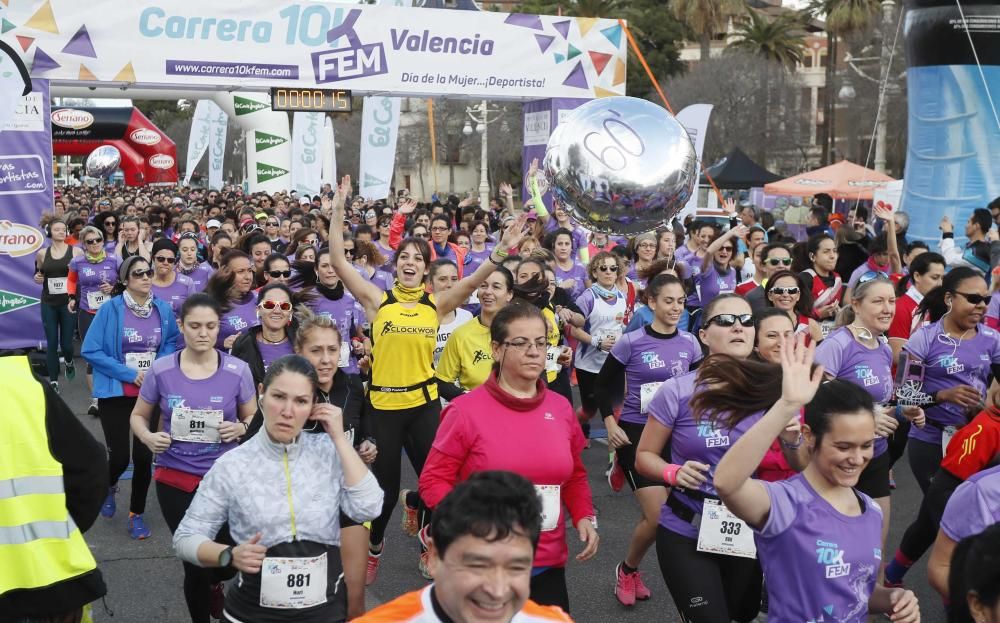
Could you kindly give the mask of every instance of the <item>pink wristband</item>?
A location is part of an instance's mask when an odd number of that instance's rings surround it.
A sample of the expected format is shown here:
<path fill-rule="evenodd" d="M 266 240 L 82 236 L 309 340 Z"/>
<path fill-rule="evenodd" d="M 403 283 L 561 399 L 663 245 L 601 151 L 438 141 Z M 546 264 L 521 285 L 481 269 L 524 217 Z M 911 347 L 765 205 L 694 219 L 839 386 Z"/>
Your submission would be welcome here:
<path fill-rule="evenodd" d="M 668 464 L 664 469 L 662 475 L 664 482 L 671 486 L 675 486 L 677 483 L 677 474 L 682 466 L 674 464 Z"/>

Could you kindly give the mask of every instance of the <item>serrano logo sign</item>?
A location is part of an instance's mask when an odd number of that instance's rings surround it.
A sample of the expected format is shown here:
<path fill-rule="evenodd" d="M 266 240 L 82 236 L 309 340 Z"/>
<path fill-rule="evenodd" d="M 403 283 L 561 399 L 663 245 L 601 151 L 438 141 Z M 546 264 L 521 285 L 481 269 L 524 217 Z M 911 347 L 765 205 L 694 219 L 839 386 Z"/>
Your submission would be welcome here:
<path fill-rule="evenodd" d="M 130 140 L 135 143 L 143 145 L 154 145 L 160 142 L 162 138 L 160 134 L 152 130 L 145 128 L 140 128 L 130 132 Z"/>
<path fill-rule="evenodd" d="M 42 246 L 43 236 L 40 231 L 28 225 L 9 221 L 0 221 L 0 255 L 7 255 L 13 257 L 19 257 L 29 255 L 35 252 Z"/>
<path fill-rule="evenodd" d="M 64 108 L 52 112 L 51 117 L 52 123 L 61 127 L 76 130 L 87 128 L 93 124 L 95 120 L 94 116 L 90 112 L 68 108 Z"/>
<path fill-rule="evenodd" d="M 174 166 L 175 162 L 174 158 L 165 154 L 157 154 L 150 157 L 148 161 L 150 165 L 155 168 L 164 170 L 172 168 Z"/>

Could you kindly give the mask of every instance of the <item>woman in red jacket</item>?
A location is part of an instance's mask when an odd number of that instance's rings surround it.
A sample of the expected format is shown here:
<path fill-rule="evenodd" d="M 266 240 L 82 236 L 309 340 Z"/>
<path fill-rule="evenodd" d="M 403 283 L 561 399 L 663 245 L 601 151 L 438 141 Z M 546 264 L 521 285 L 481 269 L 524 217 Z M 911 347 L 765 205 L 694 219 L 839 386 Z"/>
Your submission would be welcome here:
<path fill-rule="evenodd" d="M 512 303 L 498 312 L 491 326 L 491 341 L 494 369 L 486 383 L 451 402 L 444 412 L 431 450 L 420 476 L 419 489 L 421 499 L 431 508 L 435 507 L 457 484 L 475 472 L 486 470 L 508 470 L 522 475 L 534 484 L 543 504 L 542 529 L 533 565 L 530 598 L 543 605 L 558 605 L 568 612 L 570 608 L 564 569 L 569 556 L 563 511 L 564 504 L 585 546 L 576 558 L 582 562 L 596 555 L 599 540 L 590 489 L 581 455 L 585 440 L 570 403 L 563 397 L 547 389 L 541 376 L 545 369 L 547 324 L 536 307 L 522 303 Z"/>

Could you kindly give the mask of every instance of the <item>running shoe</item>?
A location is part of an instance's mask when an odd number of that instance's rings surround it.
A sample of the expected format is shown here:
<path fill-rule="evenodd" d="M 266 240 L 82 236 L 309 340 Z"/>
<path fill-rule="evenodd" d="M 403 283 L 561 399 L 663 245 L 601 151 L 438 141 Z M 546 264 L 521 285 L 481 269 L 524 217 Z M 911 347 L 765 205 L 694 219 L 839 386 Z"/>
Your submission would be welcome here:
<path fill-rule="evenodd" d="M 53 391 L 57 394 L 59 394 L 59 386 L 58 382 L 54 381 L 50 381 L 49 385 L 52 390 Z"/>
<path fill-rule="evenodd" d="M 894 477 L 894 473 L 892 469 L 890 469 L 889 476 L 889 484 L 890 490 L 895 490 L 897 487 L 896 481 Z"/>
<path fill-rule="evenodd" d="M 629 574 L 624 573 L 621 562 L 616 567 L 616 578 L 615 593 L 616 597 L 621 604 L 628 607 L 634 606 L 636 601 L 635 573 Z"/>
<path fill-rule="evenodd" d="M 64 359 L 65 371 L 65 375 L 67 380 L 72 381 L 75 377 L 75 366 L 73 361 Z"/>
<path fill-rule="evenodd" d="M 117 486 L 109 487 L 109 491 L 100 511 L 101 516 L 108 518 L 112 518 L 116 511 L 116 507 L 115 496 L 118 490 Z"/>
<path fill-rule="evenodd" d="M 144 526 L 143 515 L 129 512 L 129 516 L 128 531 L 130 538 L 138 540 L 146 540 L 151 534 L 150 530 Z"/>
<path fill-rule="evenodd" d="M 633 574 L 635 577 L 635 598 L 640 601 L 648 600 L 651 596 L 651 593 L 649 589 L 642 580 L 641 575 L 641 571 L 637 571 Z"/>
<path fill-rule="evenodd" d="M 97 399 L 93 399 L 88 409 L 87 413 L 95 418 L 99 416 L 98 403 Z"/>
<path fill-rule="evenodd" d="M 616 453 L 612 453 L 611 463 L 607 475 L 607 479 L 611 489 L 615 492 L 621 491 L 625 482 L 625 473 L 617 461 Z"/>
<path fill-rule="evenodd" d="M 431 581 L 433 578 L 428 569 L 428 561 L 430 555 L 428 551 L 425 551 L 420 554 L 418 565 L 418 569 L 422 577 L 427 580 Z"/>
<path fill-rule="evenodd" d="M 372 584 L 376 581 L 380 563 L 381 557 L 384 551 L 384 541 L 381 550 L 377 553 L 372 552 L 369 547 L 366 575 L 366 587 Z"/>
<path fill-rule="evenodd" d="M 210 604 L 210 616 L 214 619 L 221 620 L 222 618 L 224 607 L 224 584 L 220 582 L 213 584 L 211 587 Z"/>
<path fill-rule="evenodd" d="M 406 502 L 407 496 L 411 491 L 408 489 L 402 489 L 399 495 L 399 502 L 402 510 L 401 517 L 401 524 L 402 530 L 407 536 L 412 537 L 416 536 L 419 530 L 419 516 L 418 509 L 410 506 Z"/>

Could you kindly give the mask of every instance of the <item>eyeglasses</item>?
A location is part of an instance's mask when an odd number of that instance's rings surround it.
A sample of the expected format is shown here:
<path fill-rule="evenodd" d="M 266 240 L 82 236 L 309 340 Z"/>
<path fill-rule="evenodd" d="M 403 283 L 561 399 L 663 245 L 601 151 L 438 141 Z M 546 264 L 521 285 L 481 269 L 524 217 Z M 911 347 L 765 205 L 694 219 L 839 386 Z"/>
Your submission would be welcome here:
<path fill-rule="evenodd" d="M 966 293 L 955 291 L 954 294 L 958 294 L 967 300 L 971 305 L 989 304 L 991 300 L 991 295 L 983 295 L 972 293 Z"/>
<path fill-rule="evenodd" d="M 444 227 L 438 226 L 440 227 L 432 227 L 431 230 L 433 232 L 445 232 L 450 231 L 450 227 Z"/>
<path fill-rule="evenodd" d="M 279 302 L 272 300 L 264 300 L 257 306 L 260 308 L 269 311 L 279 308 L 282 312 L 289 312 L 292 308 L 292 303 L 285 301 Z"/>
<path fill-rule="evenodd" d="M 176 258 L 172 257 L 162 256 L 155 256 L 154 259 L 158 262 L 162 263 L 173 264 L 176 262 Z"/>
<path fill-rule="evenodd" d="M 280 271 L 276 270 L 269 270 L 268 275 L 272 278 L 289 278 L 291 275 L 291 270 Z"/>
<path fill-rule="evenodd" d="M 615 265 L 603 265 L 596 267 L 598 271 L 599 270 L 603 272 L 618 272 L 619 267 L 616 263 Z"/>
<path fill-rule="evenodd" d="M 754 325 L 753 314 L 732 314 L 724 313 L 712 317 L 705 322 L 706 326 L 714 324 L 724 328 L 728 328 L 733 327 L 738 321 L 742 327 L 748 328 Z"/>
<path fill-rule="evenodd" d="M 769 258 L 764 262 L 768 265 L 775 267 L 781 265 L 785 266 L 789 266 L 793 263 L 791 258 Z"/>
<path fill-rule="evenodd" d="M 537 340 L 533 341 L 527 338 L 517 338 L 515 339 L 503 342 L 504 345 L 524 353 L 528 352 L 532 347 L 541 352 L 546 352 L 549 344 L 545 338 L 540 338 Z"/>
<path fill-rule="evenodd" d="M 89 239 L 85 240 L 85 245 L 90 245 L 99 244 L 103 242 L 103 239 Z"/>
<path fill-rule="evenodd" d="M 861 275 L 858 281 L 858 285 L 871 281 L 880 279 L 885 280 L 889 279 L 889 275 L 882 271 L 873 271 L 868 271 Z"/>
<path fill-rule="evenodd" d="M 771 293 L 779 295 L 798 295 L 800 292 L 800 288 L 797 286 L 792 286 L 790 287 L 775 287 L 771 289 Z"/>
<path fill-rule="evenodd" d="M 111 226 L 116 225 L 116 221 L 114 220 L 107 220 L 102 223 L 106 226 Z"/>
<path fill-rule="evenodd" d="M 638 248 L 643 249 L 655 248 L 656 247 L 656 243 L 642 243 L 638 245 Z"/>
<path fill-rule="evenodd" d="M 154 274 L 154 270 L 150 268 L 151 269 L 131 271 L 131 276 L 138 279 L 150 277 Z"/>

